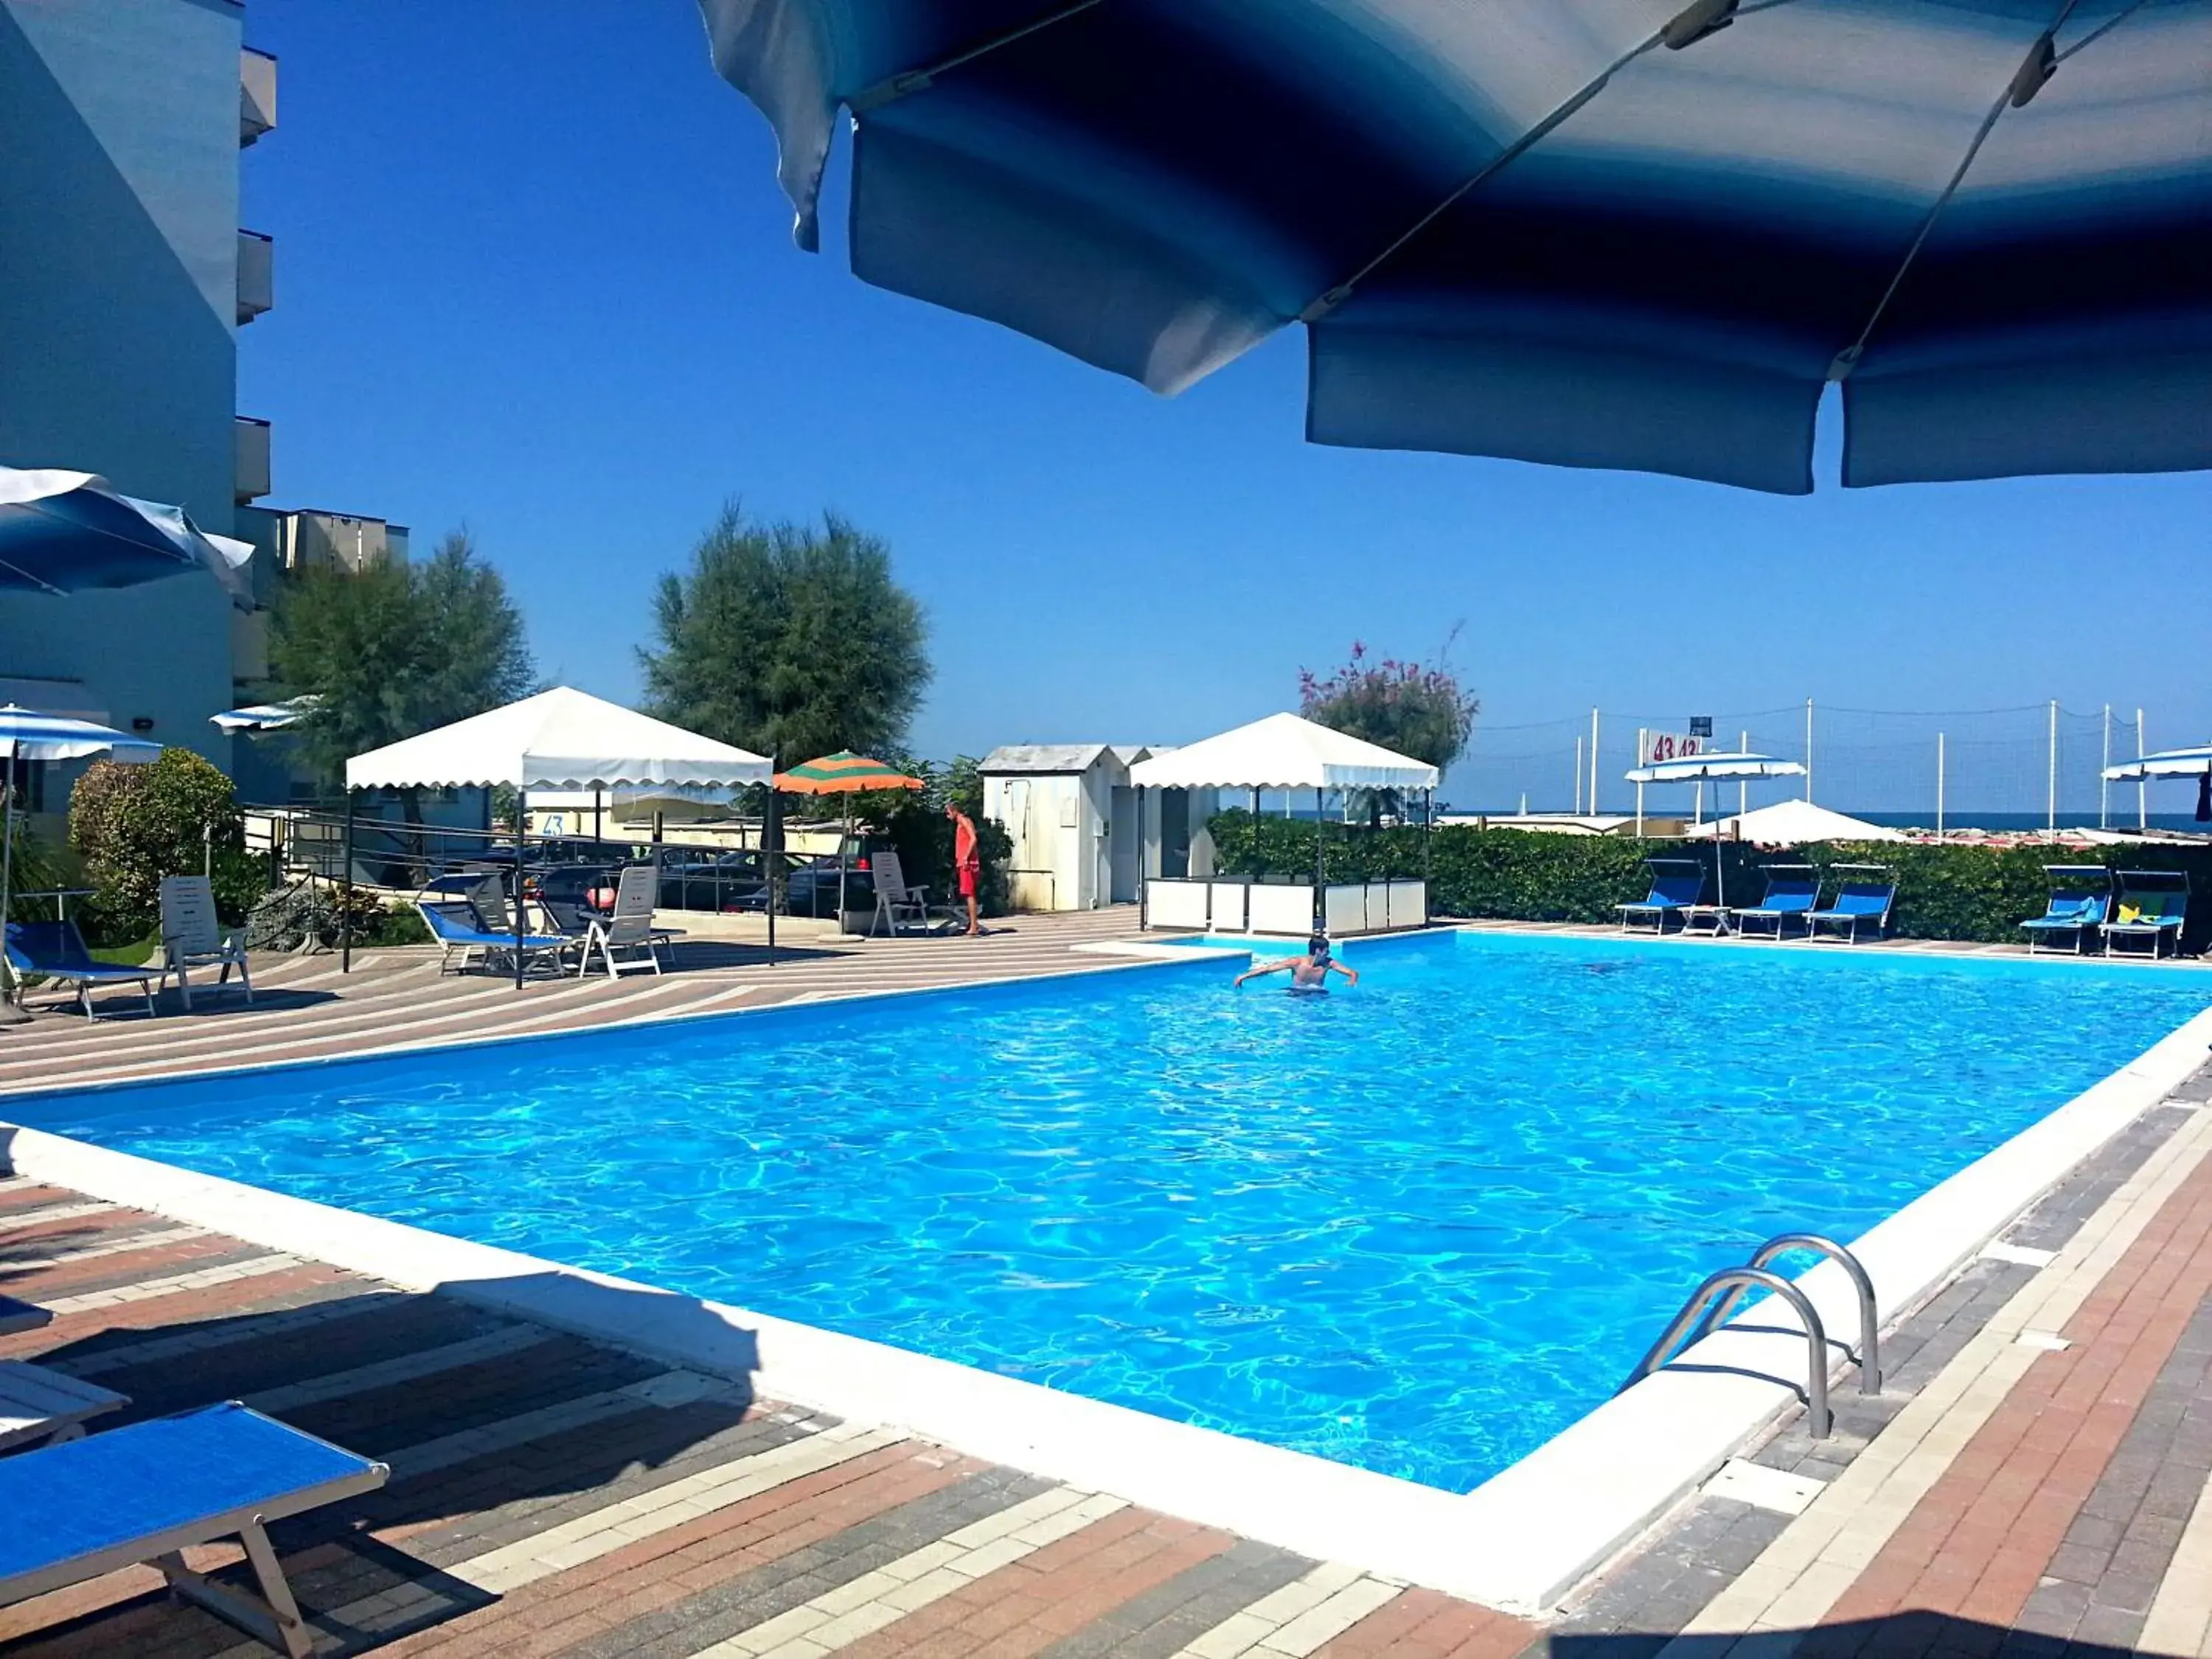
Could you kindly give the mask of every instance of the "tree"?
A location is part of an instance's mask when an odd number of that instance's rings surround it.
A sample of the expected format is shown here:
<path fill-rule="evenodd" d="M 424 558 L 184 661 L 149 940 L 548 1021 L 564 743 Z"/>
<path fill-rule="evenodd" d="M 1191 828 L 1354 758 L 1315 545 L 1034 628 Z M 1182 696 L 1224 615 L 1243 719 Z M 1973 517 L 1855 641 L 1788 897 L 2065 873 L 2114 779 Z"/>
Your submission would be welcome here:
<path fill-rule="evenodd" d="M 327 779 L 340 777 L 345 758 L 505 704 L 529 693 L 535 678 L 523 622 L 497 571 L 478 562 L 466 532 L 448 533 L 428 560 L 419 564 L 385 561 L 353 571 L 328 568 L 310 570 L 285 583 L 278 596 L 271 626 L 270 656 L 273 694 L 290 698 L 311 694 L 319 701 L 292 729 L 301 760 Z"/>
<path fill-rule="evenodd" d="M 697 544 L 689 574 L 664 575 L 654 602 L 658 649 L 640 650 L 650 705 L 659 717 L 791 763 L 845 749 L 873 754 L 901 740 L 932 678 L 923 609 L 892 580 L 887 544 L 831 514 L 817 527 L 792 523 L 754 524 L 732 502 Z"/>
<path fill-rule="evenodd" d="M 94 892 L 86 915 L 93 932 L 104 944 L 125 944 L 151 933 L 158 920 L 160 882 L 164 876 L 210 873 L 224 920 L 236 923 L 266 884 L 261 862 L 243 851 L 242 818 L 230 780 L 210 761 L 183 747 L 169 746 L 152 763 L 125 764 L 100 760 L 88 768 L 70 793 L 69 836 Z"/>
<path fill-rule="evenodd" d="M 1464 690 L 1446 665 L 1456 626 L 1433 662 L 1429 665 L 1389 659 L 1369 663 L 1364 645 L 1355 640 L 1348 663 L 1324 678 L 1300 670 L 1301 713 L 1310 720 L 1437 767 L 1441 774 L 1462 755 L 1470 738 L 1480 702 Z M 1379 822 L 1382 801 L 1370 799 L 1370 816 Z"/>

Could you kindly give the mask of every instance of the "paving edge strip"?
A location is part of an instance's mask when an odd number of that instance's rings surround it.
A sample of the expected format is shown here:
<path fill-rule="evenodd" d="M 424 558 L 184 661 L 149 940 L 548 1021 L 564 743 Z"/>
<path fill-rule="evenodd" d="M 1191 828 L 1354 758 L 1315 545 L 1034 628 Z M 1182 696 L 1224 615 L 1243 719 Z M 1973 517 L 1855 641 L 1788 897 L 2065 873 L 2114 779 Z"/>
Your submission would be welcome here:
<path fill-rule="evenodd" d="M 1699 1369 L 1662 1371 L 1602 1406 L 1469 1495 L 1455 1494 L 939 1359 L 163 1164 L 34 1129 L 0 1127 L 0 1164 L 54 1184 L 222 1231 L 262 1247 L 459 1298 L 693 1368 L 747 1379 L 763 1395 L 910 1432 L 968 1453 L 1279 1547 L 1520 1613 L 1540 1613 L 1649 1528 L 1730 1457 L 1797 1407 L 1803 1337 L 1729 1328 L 1692 1350 Z M 2125 1066 L 1899 1211 L 1856 1243 L 1875 1284 L 1886 1326 L 1917 1305 L 2085 1159 L 2197 1070 L 2212 1036 L 2209 1009 Z M 1826 1263 L 1799 1280 L 1832 1331 L 1855 1329 L 1855 1301 L 1841 1271 Z"/>

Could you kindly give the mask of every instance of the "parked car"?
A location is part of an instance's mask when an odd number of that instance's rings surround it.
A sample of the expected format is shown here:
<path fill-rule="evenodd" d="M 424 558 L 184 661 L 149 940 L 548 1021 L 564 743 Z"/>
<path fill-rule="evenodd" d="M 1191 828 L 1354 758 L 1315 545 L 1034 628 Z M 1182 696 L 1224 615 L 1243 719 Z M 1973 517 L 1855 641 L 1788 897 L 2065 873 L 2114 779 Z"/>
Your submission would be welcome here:
<path fill-rule="evenodd" d="M 765 904 L 764 864 L 757 849 L 671 860 L 665 853 L 657 902 L 662 908 L 732 914 L 762 912 Z M 836 914 L 839 884 L 837 859 L 833 855 L 787 855 L 784 861 L 784 900 L 780 914 L 825 920 Z M 843 878 L 846 910 L 872 911 L 876 894 L 865 854 L 854 855 Z"/>

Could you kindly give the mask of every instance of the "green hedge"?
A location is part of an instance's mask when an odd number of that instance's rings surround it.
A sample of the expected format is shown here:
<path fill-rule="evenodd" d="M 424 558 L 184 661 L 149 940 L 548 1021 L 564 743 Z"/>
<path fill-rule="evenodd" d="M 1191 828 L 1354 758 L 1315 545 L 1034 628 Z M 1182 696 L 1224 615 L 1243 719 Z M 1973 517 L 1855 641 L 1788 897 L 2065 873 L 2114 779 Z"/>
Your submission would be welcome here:
<path fill-rule="evenodd" d="M 1428 874 L 1432 914 L 1448 917 L 1611 923 L 1618 903 L 1644 897 L 1649 884 L 1646 858 L 1697 856 L 1711 870 L 1714 850 L 1710 844 L 1450 826 L 1436 830 L 1426 848 L 1419 829 L 1369 830 L 1325 825 L 1324 869 L 1332 881 Z M 2182 948 L 2196 952 L 2212 942 L 2212 846 L 2154 845 L 2070 850 L 1906 843 L 1830 843 L 1788 852 L 1723 842 L 1729 901 L 1752 903 L 1765 887 L 1759 870 L 1769 863 L 1803 863 L 1826 871 L 1837 864 L 1881 863 L 1894 870 L 1899 888 L 1893 931 L 1906 938 L 2019 943 L 2021 921 L 2043 910 L 2049 890 L 2045 865 L 2060 863 L 2186 871 L 2195 893 Z M 1255 817 L 1238 809 L 1211 820 L 1219 872 L 1249 876 L 1310 877 L 1314 868 L 1316 824 L 1304 821 Z M 1709 872 L 1705 897 L 1716 896 Z"/>

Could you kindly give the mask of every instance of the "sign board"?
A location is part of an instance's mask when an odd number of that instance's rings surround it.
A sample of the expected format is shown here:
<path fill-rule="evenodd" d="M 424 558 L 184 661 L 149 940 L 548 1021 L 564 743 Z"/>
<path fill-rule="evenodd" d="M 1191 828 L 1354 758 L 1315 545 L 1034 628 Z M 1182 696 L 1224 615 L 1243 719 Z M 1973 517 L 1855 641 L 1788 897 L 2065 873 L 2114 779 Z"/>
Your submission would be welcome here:
<path fill-rule="evenodd" d="M 1689 722 L 1689 733 L 1692 738 L 1708 739 L 1713 736 L 1713 718 L 1709 716 L 1692 717 Z"/>
<path fill-rule="evenodd" d="M 1646 730 L 1641 733 L 1638 764 L 1643 766 L 1688 758 L 1708 752 L 1710 748 L 1710 732 L 1685 734 Z"/>

